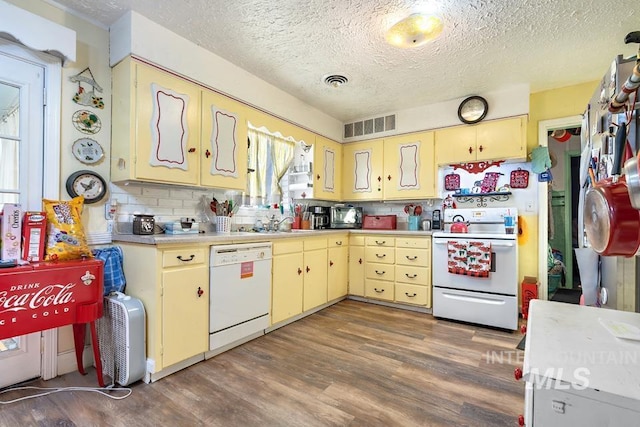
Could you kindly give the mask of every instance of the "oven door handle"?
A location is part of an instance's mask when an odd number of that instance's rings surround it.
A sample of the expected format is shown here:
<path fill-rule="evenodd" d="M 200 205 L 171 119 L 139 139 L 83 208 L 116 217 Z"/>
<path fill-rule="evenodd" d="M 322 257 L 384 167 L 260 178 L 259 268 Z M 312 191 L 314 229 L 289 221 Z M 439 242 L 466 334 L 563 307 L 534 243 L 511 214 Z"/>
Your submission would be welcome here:
<path fill-rule="evenodd" d="M 471 297 L 469 296 L 457 295 L 445 292 L 441 295 L 445 298 L 463 301 L 468 302 L 478 302 L 486 304 L 495 305 L 504 305 L 506 301 L 491 298 L 487 298 L 479 296 L 475 296 Z"/>
<path fill-rule="evenodd" d="M 516 243 L 512 242 L 505 242 L 507 243 L 500 242 L 496 242 L 490 241 L 492 242 L 488 242 L 493 246 L 491 247 L 514 247 Z M 435 240 L 433 243 L 437 245 L 445 245 L 448 243 L 448 239 L 447 241 Z M 468 239 L 471 240 L 473 239 Z"/>

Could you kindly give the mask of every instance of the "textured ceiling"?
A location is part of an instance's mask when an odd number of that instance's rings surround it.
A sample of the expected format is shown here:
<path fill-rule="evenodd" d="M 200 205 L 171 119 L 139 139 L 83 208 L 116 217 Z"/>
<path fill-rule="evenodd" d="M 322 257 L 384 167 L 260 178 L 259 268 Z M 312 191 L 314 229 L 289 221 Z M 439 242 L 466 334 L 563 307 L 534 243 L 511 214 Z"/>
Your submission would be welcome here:
<path fill-rule="evenodd" d="M 54 2 L 81 16 L 107 27 L 131 9 L 222 57 L 343 122 L 490 91 L 516 84 L 529 84 L 532 92 L 601 79 L 616 54 L 631 56 L 637 52 L 637 45 L 624 45 L 624 37 L 628 32 L 640 30 L 640 0 L 605 1 L 601 0 L 443 0 L 436 2 L 401 0 L 136 0 L 58 0 Z M 435 10 L 445 21 L 444 31 L 438 40 L 410 50 L 401 50 L 385 43 L 384 32 L 399 19 L 425 8 Z M 347 75 L 349 83 L 337 89 L 324 85 L 323 76 L 336 73 Z"/>

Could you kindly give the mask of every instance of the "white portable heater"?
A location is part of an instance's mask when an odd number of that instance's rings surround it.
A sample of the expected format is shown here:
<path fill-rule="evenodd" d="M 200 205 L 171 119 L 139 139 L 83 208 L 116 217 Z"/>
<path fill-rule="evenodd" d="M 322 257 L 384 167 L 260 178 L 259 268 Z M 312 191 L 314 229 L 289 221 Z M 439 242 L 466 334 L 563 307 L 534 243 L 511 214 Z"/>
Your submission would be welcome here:
<path fill-rule="evenodd" d="M 116 292 L 104 298 L 103 318 L 98 319 L 98 337 L 103 373 L 111 377 L 113 381 L 125 386 L 143 378 L 146 366 L 145 345 L 145 313 L 143 304 L 139 299 L 128 296 L 122 293 Z"/>

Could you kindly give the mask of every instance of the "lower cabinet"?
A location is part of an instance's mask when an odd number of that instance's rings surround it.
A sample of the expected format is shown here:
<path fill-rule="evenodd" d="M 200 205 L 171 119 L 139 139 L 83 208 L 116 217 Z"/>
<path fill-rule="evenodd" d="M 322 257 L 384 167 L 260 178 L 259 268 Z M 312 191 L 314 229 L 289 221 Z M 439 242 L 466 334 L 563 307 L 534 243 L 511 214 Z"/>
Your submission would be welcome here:
<path fill-rule="evenodd" d="M 275 324 L 323 304 L 328 301 L 327 286 L 327 238 L 288 239 L 273 242 L 272 297 L 271 323 Z"/>
<path fill-rule="evenodd" d="M 327 276 L 328 287 L 327 292 L 329 301 L 346 296 L 348 292 L 348 263 L 349 249 L 348 244 L 349 242 L 347 234 L 327 238 L 328 271 Z"/>
<path fill-rule="evenodd" d="M 128 295 L 138 298 L 144 303 L 146 318 L 146 345 L 147 357 L 151 362 L 150 375 L 170 366 L 207 351 L 208 345 L 209 283 L 208 254 L 209 246 L 173 246 L 169 248 L 161 248 L 151 245 L 140 245 L 120 242 L 125 257 L 124 270 L 127 281 L 126 291 Z"/>
<path fill-rule="evenodd" d="M 431 308 L 431 237 L 403 237 L 383 235 L 365 236 L 364 256 L 365 262 L 364 297 L 416 305 Z"/>
<path fill-rule="evenodd" d="M 349 242 L 348 277 L 348 293 L 351 295 L 364 297 L 365 260 L 364 251 L 364 236 L 360 235 L 349 235 Z"/>

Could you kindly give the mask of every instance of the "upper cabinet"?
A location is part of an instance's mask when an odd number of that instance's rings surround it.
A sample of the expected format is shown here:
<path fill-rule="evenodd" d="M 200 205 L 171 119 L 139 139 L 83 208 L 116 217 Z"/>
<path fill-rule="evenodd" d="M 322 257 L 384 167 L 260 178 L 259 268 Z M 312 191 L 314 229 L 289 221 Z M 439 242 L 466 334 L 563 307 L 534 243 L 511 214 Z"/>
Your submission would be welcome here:
<path fill-rule="evenodd" d="M 343 199 L 348 200 L 381 200 L 383 197 L 383 185 L 382 181 L 383 167 L 383 139 L 377 139 L 368 141 L 355 143 L 348 143 L 343 146 Z"/>
<path fill-rule="evenodd" d="M 342 199 L 342 144 L 341 144 L 320 136 L 316 136 L 314 149 L 314 168 L 313 175 L 315 179 L 313 186 L 313 198 L 317 199 L 337 201 Z"/>
<path fill-rule="evenodd" d="M 434 163 L 434 132 L 424 132 L 388 138 L 384 138 L 384 156 L 383 160 L 384 168 L 383 180 L 384 184 L 383 193 L 384 199 L 412 199 L 435 197 L 436 169 Z"/>
<path fill-rule="evenodd" d="M 524 160 L 526 156 L 526 116 L 483 122 L 479 124 L 453 127 L 435 131 L 435 160 L 437 165 L 492 160 L 509 159 Z"/>
<path fill-rule="evenodd" d="M 113 68 L 112 158 L 111 175 L 113 181 L 136 180 L 177 184 L 195 185 L 242 190 L 246 188 L 247 131 L 245 107 L 240 103 L 208 90 L 179 77 L 144 63 L 127 58 Z"/>
<path fill-rule="evenodd" d="M 202 140 L 200 153 L 201 163 L 200 179 L 203 186 L 232 189 L 245 191 L 247 182 L 247 156 L 248 152 L 246 111 L 244 106 L 238 102 L 219 94 L 209 91 L 202 91 Z"/>
<path fill-rule="evenodd" d="M 344 157 L 343 180 L 344 184 L 343 195 L 344 200 L 390 200 L 428 198 L 435 196 L 436 169 L 434 163 L 434 137 L 433 132 L 424 132 L 362 142 L 345 144 L 343 148 Z"/>

